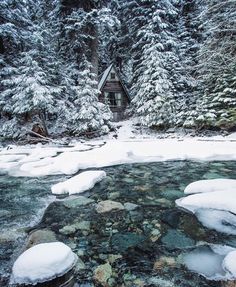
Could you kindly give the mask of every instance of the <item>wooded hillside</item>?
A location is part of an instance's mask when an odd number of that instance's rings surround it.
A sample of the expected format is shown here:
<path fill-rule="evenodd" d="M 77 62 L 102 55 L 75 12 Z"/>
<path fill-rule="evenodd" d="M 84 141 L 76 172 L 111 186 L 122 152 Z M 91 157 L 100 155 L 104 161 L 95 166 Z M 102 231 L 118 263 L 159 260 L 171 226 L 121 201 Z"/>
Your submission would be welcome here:
<path fill-rule="evenodd" d="M 129 90 L 132 98 L 131 106 L 132 114 L 138 117 L 142 125 L 159 129 L 174 127 L 202 129 L 206 128 L 235 130 L 236 124 L 236 1 L 224 0 L 157 0 L 103 0 L 90 0 L 86 1 L 72 0 L 1 0 L 0 8 L 0 136 L 6 138 L 15 138 L 24 137 L 28 130 L 32 129 L 33 125 L 38 124 L 43 128 L 45 135 L 80 135 L 87 132 L 107 133 L 111 126 L 111 112 L 108 106 L 99 102 L 98 77 L 112 61 L 119 71 Z"/>

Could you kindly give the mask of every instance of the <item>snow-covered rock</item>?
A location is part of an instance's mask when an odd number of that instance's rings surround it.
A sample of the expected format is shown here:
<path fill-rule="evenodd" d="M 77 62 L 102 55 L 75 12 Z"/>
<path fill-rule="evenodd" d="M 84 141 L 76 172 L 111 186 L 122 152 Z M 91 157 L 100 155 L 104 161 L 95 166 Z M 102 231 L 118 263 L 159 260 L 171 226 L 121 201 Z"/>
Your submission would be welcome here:
<path fill-rule="evenodd" d="M 63 275 L 73 268 L 77 260 L 77 257 L 71 250 L 68 246 L 60 242 L 54 242 L 52 243 L 47 243 L 39 244 L 27 250 L 22 254 L 18 258 L 15 262 L 13 266 L 11 282 L 13 284 L 30 284 L 35 285 L 35 284 L 48 281 Z"/>
<path fill-rule="evenodd" d="M 94 187 L 94 185 L 106 177 L 106 173 L 104 171 L 96 170 L 94 171 L 86 171 L 79 174 L 63 182 L 56 184 L 51 187 L 51 190 L 53 194 L 65 194 L 63 193 L 76 194 L 81 193 Z"/>
<path fill-rule="evenodd" d="M 235 214 L 236 214 L 236 190 L 234 189 L 235 190 L 219 191 L 211 192 L 207 193 L 203 193 L 190 195 L 176 200 L 176 204 L 179 206 L 184 208 L 194 213 L 199 209 L 201 208 L 210 209 L 222 210 L 231 212 Z"/>
<path fill-rule="evenodd" d="M 232 179 L 225 179 L 221 178 L 219 179 L 201 180 L 191 183 L 185 188 L 184 193 L 187 194 L 202 193 L 220 191 L 235 190 L 236 193 L 236 180 Z"/>
<path fill-rule="evenodd" d="M 236 235 L 236 216 L 230 212 L 221 210 L 207 209 L 198 209 L 195 214 L 199 221 L 206 227 L 223 233 Z"/>
<path fill-rule="evenodd" d="M 211 180 L 202 180 L 194 182 L 190 184 L 185 188 L 185 193 L 189 196 L 181 198 L 176 201 L 177 206 L 181 207 L 188 210 L 196 215 L 198 219 L 205 227 L 213 229 L 220 232 L 231 234 L 236 234 L 236 180 L 232 179 L 213 179 Z"/>
<path fill-rule="evenodd" d="M 232 278 L 236 278 L 236 250 L 234 251 L 233 251 L 227 254 L 223 261 L 223 264 L 222 264 L 225 271 L 229 273 L 231 276 L 232 274 Z"/>
<path fill-rule="evenodd" d="M 183 255 L 183 263 L 191 270 L 202 275 L 208 279 L 213 280 L 228 280 L 236 278 L 236 271 L 235 264 L 236 256 L 235 258 L 236 253 L 235 249 L 231 247 L 222 245 L 210 245 L 208 246 L 201 246 L 190 252 Z"/>

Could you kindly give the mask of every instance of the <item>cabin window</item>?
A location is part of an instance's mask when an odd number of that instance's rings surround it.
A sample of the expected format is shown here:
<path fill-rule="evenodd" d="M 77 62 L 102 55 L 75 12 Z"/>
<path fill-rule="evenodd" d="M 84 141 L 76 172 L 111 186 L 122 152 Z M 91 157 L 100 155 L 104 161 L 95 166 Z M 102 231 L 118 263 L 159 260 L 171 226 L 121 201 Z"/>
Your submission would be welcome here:
<path fill-rule="evenodd" d="M 107 104 L 111 107 L 121 107 L 122 105 L 122 95 L 121 93 L 109 92 L 105 92 L 104 95 L 104 99 L 106 104 Z"/>
<path fill-rule="evenodd" d="M 116 79 L 116 76 L 114 72 L 111 72 L 111 76 L 110 74 L 111 79 L 114 79 L 112 80 Z"/>
<path fill-rule="evenodd" d="M 116 97 L 115 93 L 113 92 L 109 92 L 109 98 L 110 106 L 115 107 L 117 106 Z"/>
<path fill-rule="evenodd" d="M 122 97 L 121 93 L 116 93 L 115 95 L 116 99 L 116 103 L 118 107 L 121 107 L 122 105 Z"/>

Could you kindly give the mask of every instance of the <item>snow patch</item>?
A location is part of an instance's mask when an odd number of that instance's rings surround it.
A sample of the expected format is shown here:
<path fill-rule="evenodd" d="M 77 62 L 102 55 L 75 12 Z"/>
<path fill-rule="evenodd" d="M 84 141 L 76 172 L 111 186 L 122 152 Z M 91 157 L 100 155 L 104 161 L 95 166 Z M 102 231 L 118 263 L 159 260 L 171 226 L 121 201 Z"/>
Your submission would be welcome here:
<path fill-rule="evenodd" d="M 176 200 L 176 204 L 179 206 L 184 208 L 194 213 L 199 209 L 201 208 L 208 209 L 213 209 L 227 211 L 231 212 L 235 214 L 236 214 L 236 190 L 234 189 L 235 190 L 219 191 L 212 192 L 197 194 L 189 195 L 189 196 L 182 198 Z"/>
<path fill-rule="evenodd" d="M 224 258 L 223 265 L 223 267 L 225 271 L 232 275 L 232 278 L 236 278 L 236 250 L 231 252 Z"/>
<path fill-rule="evenodd" d="M 186 266 L 191 270 L 197 273 L 202 275 L 208 279 L 213 280 L 228 280 L 236 278 L 236 269 L 235 265 L 236 255 L 236 249 L 228 246 L 220 245 L 210 245 L 208 246 L 202 246 L 198 247 L 194 250 L 188 253 L 183 255 L 183 261 Z"/>
<path fill-rule="evenodd" d="M 81 193 L 94 187 L 95 184 L 100 181 L 104 178 L 106 177 L 106 173 L 103 171 L 85 171 L 65 181 L 52 186 L 51 190 L 53 194 L 62 194 L 66 193 L 73 194 Z"/>
<path fill-rule="evenodd" d="M 236 193 L 236 180 L 232 179 L 211 179 L 209 180 L 201 180 L 194 182 L 190 184 L 185 188 L 184 193 L 186 194 L 203 193 L 208 192 L 223 191 L 232 190 L 234 189 Z"/>
<path fill-rule="evenodd" d="M 11 282 L 13 284 L 35 284 L 48 281 L 60 276 L 64 274 L 70 270 L 75 264 L 78 258 L 71 250 L 68 246 L 60 242 L 54 242 L 48 243 L 39 244 L 27 250 L 22 254 L 18 258 L 15 262 L 13 266 Z"/>
<path fill-rule="evenodd" d="M 206 227 L 223 233 L 236 235 L 236 216 L 233 214 L 227 211 L 210 209 L 198 209 L 195 214 L 199 221 Z"/>

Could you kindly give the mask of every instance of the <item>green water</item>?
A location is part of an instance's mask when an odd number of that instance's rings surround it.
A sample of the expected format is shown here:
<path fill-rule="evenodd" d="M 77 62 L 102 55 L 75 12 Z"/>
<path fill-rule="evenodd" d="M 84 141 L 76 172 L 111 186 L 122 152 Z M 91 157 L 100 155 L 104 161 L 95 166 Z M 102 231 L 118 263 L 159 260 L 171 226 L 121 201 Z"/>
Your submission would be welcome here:
<path fill-rule="evenodd" d="M 180 161 L 158 163 L 123 165 L 105 168 L 108 177 L 84 195 L 94 201 L 85 205 L 67 204 L 61 199 L 54 201 L 47 209 L 41 221 L 36 225 L 35 229 L 47 228 L 55 232 L 57 239 L 69 245 L 79 256 L 85 265 L 82 270 L 76 272 L 77 287 L 102 286 L 94 281 L 94 271 L 97 267 L 109 261 L 112 268 L 112 274 L 107 282 L 108 286 L 128 286 L 133 287 L 137 286 L 186 287 L 222 286 L 220 282 L 209 281 L 201 276 L 189 271 L 178 259 L 179 255 L 187 250 L 191 250 L 200 242 L 227 244 L 236 247 L 236 237 L 220 234 L 212 230 L 208 230 L 201 225 L 194 216 L 176 208 L 175 200 L 183 196 L 183 189 L 191 182 L 202 179 L 219 178 L 236 178 L 236 162 L 191 162 Z M 12 178 L 1 176 L 0 181 L 0 202 L 2 235 L 12 229 L 16 228 L 17 221 L 20 226 L 26 226 L 38 217 L 39 210 L 43 209 L 45 202 L 50 202 L 50 184 L 63 178 L 49 177 L 40 179 Z M 1 271 L 8 275 L 11 264 L 18 245 L 16 240 L 12 241 L 5 238 L 4 244 L 0 244 L 0 251 Z M 96 203 L 108 199 L 122 203 L 132 203 L 138 206 L 133 210 L 122 210 L 100 214 L 96 213 Z M 84 224 L 77 229 L 66 234 L 62 229 L 78 222 Z"/>

